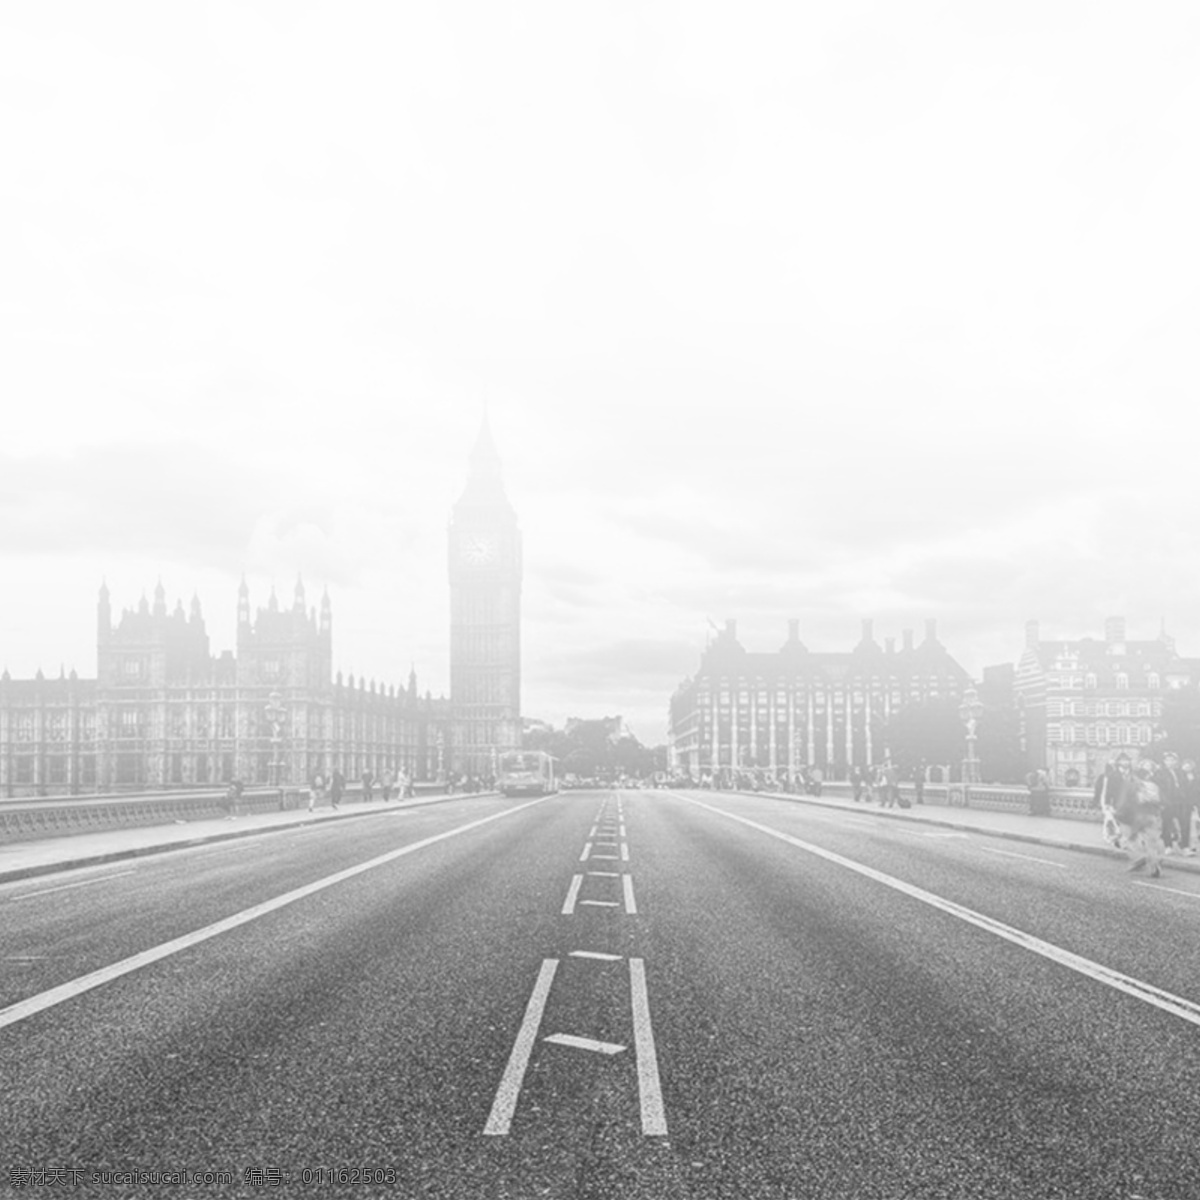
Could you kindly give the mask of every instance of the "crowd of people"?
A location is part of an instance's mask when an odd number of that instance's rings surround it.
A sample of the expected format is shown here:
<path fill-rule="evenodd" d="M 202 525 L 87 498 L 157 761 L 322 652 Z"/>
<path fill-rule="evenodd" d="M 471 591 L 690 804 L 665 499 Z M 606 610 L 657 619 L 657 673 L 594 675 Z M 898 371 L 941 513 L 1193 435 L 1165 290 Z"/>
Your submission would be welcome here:
<path fill-rule="evenodd" d="M 414 793 L 412 780 L 402 771 L 396 774 L 387 769 L 377 779 L 369 770 L 362 773 L 360 798 L 364 803 L 373 799 L 377 785 L 381 799 L 386 802 L 395 799 L 400 800 L 412 797 Z M 339 809 L 346 794 L 346 780 L 341 771 L 335 768 L 327 777 L 319 772 L 313 777 L 309 787 L 309 812 L 327 799 L 333 809 Z"/>
<path fill-rule="evenodd" d="M 1174 751 L 1165 751 L 1160 764 L 1149 752 L 1142 751 L 1135 766 L 1127 754 L 1121 753 L 1096 781 L 1095 798 L 1104 815 L 1105 836 L 1114 846 L 1126 850 L 1132 860 L 1129 870 L 1138 871 L 1147 867 L 1152 877 L 1161 876 L 1161 860 L 1168 855 L 1196 856 L 1200 833 L 1200 784 L 1195 761 L 1189 759 L 1182 762 Z"/>

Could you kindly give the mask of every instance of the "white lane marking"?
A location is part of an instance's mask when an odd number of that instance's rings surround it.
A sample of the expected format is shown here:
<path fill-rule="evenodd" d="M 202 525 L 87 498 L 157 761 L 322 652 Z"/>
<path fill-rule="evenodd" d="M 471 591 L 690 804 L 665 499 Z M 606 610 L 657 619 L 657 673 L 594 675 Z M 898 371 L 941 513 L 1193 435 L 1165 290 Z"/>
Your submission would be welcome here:
<path fill-rule="evenodd" d="M 48 888 L 9 897 L 12 902 L 25 900 L 39 896 L 90 885 L 134 874 L 137 870 L 129 870 L 88 880 Z"/>
<path fill-rule="evenodd" d="M 551 797 L 539 797 L 502 812 L 493 814 L 404 846 L 295 889 L 197 930 L 53 988 L 0 1010 L 0 1028 L 6 1027 L 127 974 L 196 945 L 365 872 L 437 843 L 514 814 L 534 805 L 546 802 Z"/>
<path fill-rule="evenodd" d="M 629 874 L 623 874 L 622 879 L 624 894 L 625 911 L 627 915 L 637 915 L 637 907 L 634 897 L 632 876 Z"/>
<path fill-rule="evenodd" d="M 1191 900 L 1200 900 L 1200 894 L 1192 892 L 1185 891 L 1160 884 L 1153 883 L 1148 880 L 1142 880 L 1136 879 L 1132 881 L 1141 886 L 1164 892 L 1167 892 Z"/>
<path fill-rule="evenodd" d="M 584 958 L 605 961 L 618 961 L 624 956 L 604 952 L 586 951 L 573 951 L 568 953 L 570 957 Z"/>
<path fill-rule="evenodd" d="M 581 905 L 585 905 L 601 907 L 618 907 L 620 903 L 616 901 L 598 900 L 588 900 L 579 901 Z"/>
<path fill-rule="evenodd" d="M 620 856 L 611 854 L 592 854 L 590 857 L 597 860 L 611 860 L 616 861 Z"/>
<path fill-rule="evenodd" d="M 561 910 L 561 915 L 573 915 L 576 900 L 583 881 L 583 876 L 579 874 L 575 874 L 572 878 L 567 895 Z"/>
<path fill-rule="evenodd" d="M 614 1055 L 622 1052 L 627 1048 L 623 1045 L 590 1039 L 567 1034 L 555 1034 L 541 1039 L 546 1042 L 609 1055 Z"/>
<path fill-rule="evenodd" d="M 585 873 L 590 876 L 607 877 L 618 877 L 621 873 L 617 871 L 599 870 L 592 870 Z"/>
<path fill-rule="evenodd" d="M 637 1063 L 642 1131 L 645 1136 L 666 1136 L 667 1129 L 647 995 L 644 959 L 630 958 L 631 995 Z"/>
<path fill-rule="evenodd" d="M 509 1130 L 548 995 L 558 964 L 558 959 L 545 959 L 542 965 L 486 1123 L 483 1131 L 483 1135 L 506 1135 Z"/>
<path fill-rule="evenodd" d="M 1200 1027 L 1200 1005 L 1071 952 L 978 912 L 833 852 L 749 819 L 687 796 L 679 796 L 682 801 L 711 811 L 878 882 L 1090 978 L 1147 1003 Z"/>
<path fill-rule="evenodd" d="M 626 837 L 626 828 L 623 822 L 619 825 L 619 835 L 622 839 Z"/>
<path fill-rule="evenodd" d="M 620 848 L 620 857 L 622 861 L 629 861 L 629 852 L 627 843 L 622 842 Z"/>
<path fill-rule="evenodd" d="M 1009 851 L 987 846 L 976 846 L 977 849 L 990 853 L 1019 858 L 1027 861 L 1031 861 L 1062 868 L 1065 868 L 1065 864 L 1037 857 L 1016 852 Z"/>
<path fill-rule="evenodd" d="M 593 843 L 597 846 L 614 847 L 620 844 L 615 840 L 598 840 Z"/>
<path fill-rule="evenodd" d="M 579 861 L 586 861 L 590 855 L 592 847 L 592 842 L 588 840 L 585 844 L 581 855 Z"/>
<path fill-rule="evenodd" d="M 597 828 L 594 824 L 593 827 L 589 831 L 588 838 L 595 837 L 597 834 Z"/>

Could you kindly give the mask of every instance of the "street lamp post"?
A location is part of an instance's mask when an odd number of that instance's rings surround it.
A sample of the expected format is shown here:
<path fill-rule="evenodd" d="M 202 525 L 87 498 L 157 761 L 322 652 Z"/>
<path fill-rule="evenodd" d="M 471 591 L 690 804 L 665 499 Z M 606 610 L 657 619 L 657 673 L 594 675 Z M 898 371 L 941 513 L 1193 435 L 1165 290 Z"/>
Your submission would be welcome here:
<path fill-rule="evenodd" d="M 282 703 L 281 693 L 273 690 L 269 696 L 269 701 L 264 712 L 272 728 L 271 740 L 272 744 L 271 779 L 271 786 L 278 789 L 281 785 L 280 778 L 282 763 L 281 755 L 283 726 L 288 712 Z"/>
<path fill-rule="evenodd" d="M 967 787 L 980 782 L 979 762 L 976 756 L 977 726 L 978 721 L 983 712 L 984 707 L 974 686 L 970 686 L 966 690 L 958 712 L 966 727 L 966 757 L 963 763 L 963 785 Z"/>

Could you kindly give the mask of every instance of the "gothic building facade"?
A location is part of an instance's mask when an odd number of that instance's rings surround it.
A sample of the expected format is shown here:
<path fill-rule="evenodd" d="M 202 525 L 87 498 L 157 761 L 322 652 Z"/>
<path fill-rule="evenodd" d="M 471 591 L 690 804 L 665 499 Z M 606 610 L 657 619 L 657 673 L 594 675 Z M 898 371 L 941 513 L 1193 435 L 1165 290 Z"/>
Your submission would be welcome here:
<path fill-rule="evenodd" d="M 114 621 L 107 586 L 101 588 L 97 611 L 97 679 L 15 680 L 0 676 L 0 789 L 7 795 L 112 792 L 212 786 L 237 778 L 250 785 L 297 784 L 338 767 L 347 778 L 403 771 L 417 781 L 437 779 L 444 771 L 449 732 L 448 703 L 418 694 L 414 673 L 401 689 L 332 674 L 332 609 L 327 593 L 317 608 L 306 609 L 304 586 L 298 579 L 291 607 L 281 607 L 274 593 L 252 618 L 248 585 L 238 588 L 237 650 L 213 655 L 198 598 L 186 613 L 180 601 L 169 613 L 161 582 L 150 605 L 145 598 Z"/>
<path fill-rule="evenodd" d="M 764 772 L 777 780 L 795 781 L 803 770 L 820 770 L 826 778 L 845 778 L 851 767 L 879 763 L 885 755 L 887 721 L 906 704 L 940 698 L 960 701 L 969 677 L 937 639 L 935 622 L 927 621 L 924 642 L 914 645 L 911 631 L 905 631 L 900 650 L 890 638 L 882 647 L 874 640 L 871 621 L 864 621 L 861 641 L 852 651 L 812 652 L 799 640 L 799 621 L 792 620 L 787 641 L 775 653 L 749 653 L 736 638 L 736 624 L 730 620 L 705 651 L 696 674 L 681 684 L 670 701 L 668 753 L 671 770 L 694 778 L 727 781 L 742 771 Z"/>
<path fill-rule="evenodd" d="M 516 517 L 503 485 L 498 455 L 486 417 L 471 457 L 470 475 L 462 495 L 454 507 L 448 533 L 450 601 L 450 703 L 452 715 L 452 765 L 455 773 L 477 780 L 494 776 L 499 754 L 521 747 L 522 725 L 520 710 L 520 601 L 522 574 L 522 545 Z"/>

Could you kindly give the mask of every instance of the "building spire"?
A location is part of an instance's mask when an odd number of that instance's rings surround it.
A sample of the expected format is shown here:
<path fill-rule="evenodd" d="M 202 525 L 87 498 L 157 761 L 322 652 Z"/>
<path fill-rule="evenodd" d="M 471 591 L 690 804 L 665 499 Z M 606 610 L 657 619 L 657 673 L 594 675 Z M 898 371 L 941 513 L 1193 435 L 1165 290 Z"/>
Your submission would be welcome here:
<path fill-rule="evenodd" d="M 470 468 L 466 486 L 456 508 L 495 510 L 511 512 L 511 506 L 505 493 L 502 476 L 501 462 L 485 406 L 476 440 L 470 455 Z"/>

